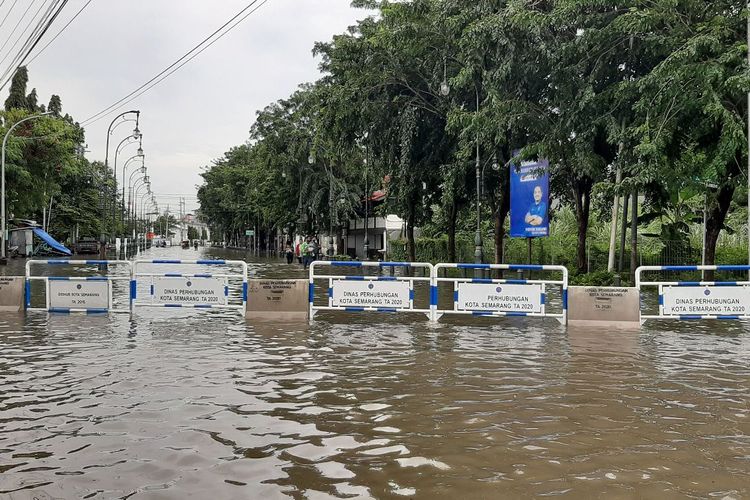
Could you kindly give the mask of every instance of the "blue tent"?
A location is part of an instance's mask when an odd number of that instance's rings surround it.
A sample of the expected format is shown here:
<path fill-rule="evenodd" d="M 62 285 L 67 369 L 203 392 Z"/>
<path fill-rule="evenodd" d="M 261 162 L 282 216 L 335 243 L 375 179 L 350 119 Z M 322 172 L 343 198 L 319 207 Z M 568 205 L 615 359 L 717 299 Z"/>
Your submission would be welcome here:
<path fill-rule="evenodd" d="M 71 249 L 70 250 L 50 236 L 48 233 L 39 228 L 33 228 L 33 233 L 43 241 L 51 250 L 68 256 L 72 255 Z"/>

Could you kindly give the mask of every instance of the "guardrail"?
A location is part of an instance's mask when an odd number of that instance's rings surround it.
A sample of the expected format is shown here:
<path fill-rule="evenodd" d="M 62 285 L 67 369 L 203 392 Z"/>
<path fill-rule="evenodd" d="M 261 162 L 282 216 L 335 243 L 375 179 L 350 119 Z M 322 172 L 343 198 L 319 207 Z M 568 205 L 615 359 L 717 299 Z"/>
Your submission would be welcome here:
<path fill-rule="evenodd" d="M 641 296 L 640 320 L 641 324 L 650 319 L 700 320 L 705 319 L 728 320 L 750 319 L 750 281 L 643 281 L 642 274 L 646 272 L 687 272 L 710 271 L 750 271 L 750 265 L 719 265 L 707 266 L 699 265 L 697 266 L 643 266 L 638 268 L 635 275 L 636 285 Z M 658 314 L 643 314 L 643 287 L 656 287 L 658 291 Z"/>
<path fill-rule="evenodd" d="M 433 310 L 432 319 L 437 322 L 443 315 L 450 314 L 495 317 L 532 317 L 555 318 L 563 324 L 567 324 L 568 298 L 568 270 L 565 266 L 545 265 L 481 264 L 441 263 L 435 265 L 433 273 L 433 286 L 431 306 Z M 488 270 L 561 272 L 562 280 L 524 279 L 504 279 L 457 277 L 439 277 L 440 269 Z M 453 283 L 453 308 L 441 310 L 438 306 L 439 283 Z M 561 313 L 549 312 L 547 308 L 547 285 L 560 286 Z"/>
<path fill-rule="evenodd" d="M 185 260 L 153 259 L 151 260 L 136 260 L 133 264 L 132 272 L 133 278 L 132 286 L 133 290 L 132 307 L 194 308 L 199 309 L 232 309 L 241 311 L 244 316 L 247 304 L 248 284 L 248 270 L 246 262 L 237 260 Z M 233 266 L 241 268 L 241 272 L 231 272 L 221 271 L 217 273 L 193 272 L 170 272 L 154 271 L 144 272 L 140 270 L 145 264 L 158 267 L 163 265 L 172 266 Z M 147 300 L 141 300 L 138 291 L 139 284 L 148 286 Z M 234 294 L 230 294 L 231 281 L 242 281 L 241 289 Z M 231 299 L 241 297 L 241 303 L 232 303 Z"/>
<path fill-rule="evenodd" d="M 430 263 L 338 261 L 315 261 L 310 264 L 309 279 L 309 293 L 310 321 L 320 311 L 371 312 L 384 312 L 388 313 L 405 312 L 422 313 L 431 318 L 431 308 L 418 308 L 414 307 L 415 291 L 415 283 L 423 282 L 427 284 L 425 298 L 429 304 L 433 267 Z M 349 275 L 336 275 L 332 274 L 320 275 L 315 273 L 316 269 L 325 266 L 331 268 L 347 267 L 368 270 L 399 269 L 424 269 L 428 276 L 385 276 L 377 274 Z M 327 280 L 328 305 L 315 305 L 315 280 Z"/>
<path fill-rule="evenodd" d="M 26 262 L 25 271 L 25 286 L 24 301 L 25 309 L 31 311 L 46 311 L 56 313 L 82 313 L 91 314 L 113 312 L 130 312 L 134 295 L 133 284 L 131 280 L 132 268 L 131 262 L 120 260 L 85 260 L 49 259 L 47 260 L 30 260 Z M 32 266 L 103 266 L 122 265 L 127 267 L 129 273 L 121 276 L 108 274 L 104 276 L 99 275 L 79 276 L 52 276 L 32 275 Z M 31 284 L 35 281 L 42 281 L 45 285 L 45 307 L 31 307 Z M 130 281 L 130 287 L 124 286 L 127 299 L 127 307 L 119 307 L 113 300 L 113 283 L 118 281 Z"/>

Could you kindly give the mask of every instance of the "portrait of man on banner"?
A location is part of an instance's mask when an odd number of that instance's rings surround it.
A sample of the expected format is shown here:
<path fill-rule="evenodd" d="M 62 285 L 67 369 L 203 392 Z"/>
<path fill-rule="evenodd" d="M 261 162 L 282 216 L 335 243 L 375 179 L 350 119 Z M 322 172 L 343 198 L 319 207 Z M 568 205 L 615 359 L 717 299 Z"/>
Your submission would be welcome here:
<path fill-rule="evenodd" d="M 511 225 L 510 237 L 521 237 L 525 238 L 544 237 L 549 235 L 549 202 L 549 162 L 545 160 L 522 162 L 520 166 L 511 164 L 511 207 L 510 211 Z"/>

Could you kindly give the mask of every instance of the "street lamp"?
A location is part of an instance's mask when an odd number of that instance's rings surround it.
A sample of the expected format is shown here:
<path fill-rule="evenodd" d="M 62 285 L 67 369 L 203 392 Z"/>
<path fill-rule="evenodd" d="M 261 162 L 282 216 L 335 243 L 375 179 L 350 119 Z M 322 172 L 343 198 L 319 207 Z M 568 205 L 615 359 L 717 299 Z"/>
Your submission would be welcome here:
<path fill-rule="evenodd" d="M 53 112 L 49 111 L 44 113 L 33 115 L 20 120 L 11 126 L 7 131 L 4 137 L 2 145 L 2 154 L 0 180 L 0 196 L 1 200 L 0 217 L 2 220 L 2 226 L 0 230 L 2 234 L 2 248 L 0 252 L 0 263 L 4 264 L 7 263 L 7 248 L 8 232 L 6 226 L 6 206 L 5 183 L 5 157 L 7 140 L 13 130 L 21 123 L 52 114 Z"/>
<path fill-rule="evenodd" d="M 139 147 L 137 154 L 130 157 L 124 164 L 122 170 L 122 204 L 121 223 L 123 227 L 123 232 L 125 232 L 124 225 L 125 221 L 126 201 L 125 197 L 126 185 L 125 178 L 126 172 L 131 161 L 137 160 L 141 160 L 143 166 L 145 164 L 145 160 L 142 149 Z"/>
<path fill-rule="evenodd" d="M 483 264 L 483 246 L 481 230 L 481 171 L 480 148 L 479 129 L 475 117 L 476 151 L 475 171 L 476 176 L 477 210 L 477 226 L 475 236 L 475 264 Z M 479 89 L 476 86 L 476 112 L 478 117 L 480 106 Z M 475 273 L 476 277 L 482 277 L 482 270 L 477 268 Z"/>
<path fill-rule="evenodd" d="M 113 119 L 108 127 L 105 150 L 105 161 L 104 165 L 105 169 L 105 176 L 109 171 L 108 158 L 110 137 L 114 129 L 118 126 L 127 121 L 132 121 L 130 120 L 124 120 L 116 125 L 115 122 L 121 118 L 129 114 L 136 114 L 136 120 L 135 118 L 136 125 L 133 134 L 128 137 L 133 137 L 140 139 L 141 134 L 138 126 L 139 122 L 140 110 L 129 110 L 118 115 Z M 100 238 L 102 247 L 104 247 L 104 225 L 102 222 L 102 230 Z M 115 183 L 115 193 L 117 192 L 116 185 L 116 170 L 113 175 Z M 113 227 L 114 225 L 114 207 L 113 209 Z M 116 206 L 116 200 L 114 200 L 112 205 Z"/>

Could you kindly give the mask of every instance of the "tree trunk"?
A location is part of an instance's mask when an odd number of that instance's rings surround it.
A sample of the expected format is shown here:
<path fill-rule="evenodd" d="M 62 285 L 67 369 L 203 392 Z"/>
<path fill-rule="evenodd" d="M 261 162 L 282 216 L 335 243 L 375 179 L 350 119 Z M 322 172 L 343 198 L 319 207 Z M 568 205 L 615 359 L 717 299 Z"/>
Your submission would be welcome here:
<path fill-rule="evenodd" d="M 708 216 L 706 222 L 706 242 L 705 255 L 706 265 L 715 265 L 716 245 L 730 206 L 735 189 L 734 185 L 728 184 L 724 184 L 717 192 L 715 201 L 711 204 L 707 212 Z M 705 280 L 710 281 L 714 279 L 712 271 L 707 271 Z"/>
<path fill-rule="evenodd" d="M 458 210 L 457 204 L 454 197 L 449 207 L 448 246 L 448 262 L 452 263 L 457 262 L 456 257 L 456 225 Z"/>
<path fill-rule="evenodd" d="M 638 239 L 637 235 L 638 217 L 638 192 L 636 188 L 631 195 L 631 201 L 632 205 L 631 212 L 631 258 L 630 263 L 631 284 L 635 285 L 635 272 L 638 266 Z"/>
<path fill-rule="evenodd" d="M 409 211 L 407 219 L 407 242 L 408 258 L 410 262 L 416 262 L 416 253 L 414 233 L 414 222 L 415 220 L 414 207 L 409 207 Z"/>
<path fill-rule="evenodd" d="M 575 204 L 575 209 L 577 224 L 577 238 L 576 267 L 578 274 L 586 273 L 586 245 L 590 211 L 590 197 L 592 186 L 592 180 L 587 176 L 573 180 L 573 189 Z"/>

